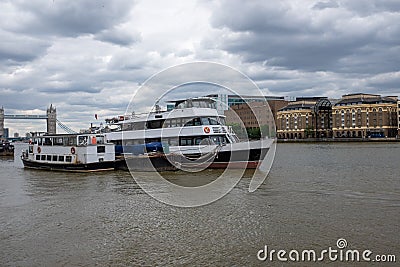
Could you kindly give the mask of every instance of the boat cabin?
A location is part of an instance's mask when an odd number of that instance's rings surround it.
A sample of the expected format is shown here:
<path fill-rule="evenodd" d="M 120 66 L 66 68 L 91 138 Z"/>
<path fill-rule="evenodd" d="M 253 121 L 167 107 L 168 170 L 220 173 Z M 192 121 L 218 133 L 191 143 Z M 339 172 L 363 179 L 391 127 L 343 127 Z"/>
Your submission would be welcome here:
<path fill-rule="evenodd" d="M 33 161 L 48 163 L 63 164 L 80 163 L 84 164 L 97 162 L 110 161 L 115 161 L 115 151 L 114 144 L 108 143 L 105 140 L 104 135 L 98 134 L 58 134 L 56 135 L 46 135 L 34 137 L 28 148 L 27 154 L 27 158 Z"/>

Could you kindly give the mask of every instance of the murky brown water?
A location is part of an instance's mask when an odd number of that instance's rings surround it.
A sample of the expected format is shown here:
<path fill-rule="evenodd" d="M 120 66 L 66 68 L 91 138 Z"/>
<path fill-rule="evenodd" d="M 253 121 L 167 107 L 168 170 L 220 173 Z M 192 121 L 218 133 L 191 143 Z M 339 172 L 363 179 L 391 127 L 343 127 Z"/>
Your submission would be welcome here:
<path fill-rule="evenodd" d="M 335 247 L 337 238 L 345 238 L 351 248 L 369 249 L 376 253 L 396 254 L 400 261 L 400 144 L 360 144 L 346 143 L 342 144 L 279 144 L 272 171 L 262 186 L 254 193 L 248 193 L 249 179 L 244 178 L 227 196 L 212 204 L 197 208 L 175 208 L 156 201 L 142 191 L 127 172 L 110 172 L 91 174 L 56 173 L 21 169 L 20 163 L 0 158 L 0 266 L 137 266 L 141 265 L 234 266 L 261 266 L 282 265 L 278 262 L 259 262 L 256 253 L 266 245 L 276 249 L 310 249 L 321 250 L 330 246 Z M 173 179 L 189 181 L 187 175 L 180 173 Z M 213 174 L 212 170 L 204 173 L 204 179 L 209 179 Z M 295 265 L 309 266 L 309 262 Z M 202 175 L 197 175 L 192 179 L 199 179 Z"/>

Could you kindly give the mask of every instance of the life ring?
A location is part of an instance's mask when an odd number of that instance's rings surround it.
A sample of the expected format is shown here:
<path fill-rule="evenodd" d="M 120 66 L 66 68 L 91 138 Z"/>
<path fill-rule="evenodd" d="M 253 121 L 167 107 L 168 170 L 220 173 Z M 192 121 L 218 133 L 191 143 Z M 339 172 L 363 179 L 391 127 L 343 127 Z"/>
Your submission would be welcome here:
<path fill-rule="evenodd" d="M 75 151 L 76 153 L 75 147 L 71 147 L 71 154 L 75 154 Z"/>
<path fill-rule="evenodd" d="M 210 128 L 209 127 L 205 127 L 204 130 L 204 132 L 208 134 L 209 132 L 210 134 Z"/>
<path fill-rule="evenodd" d="M 41 147 L 37 147 L 37 152 L 40 153 L 41 153 Z"/>
<path fill-rule="evenodd" d="M 29 140 L 29 144 L 31 145 L 32 144 L 32 140 Z"/>

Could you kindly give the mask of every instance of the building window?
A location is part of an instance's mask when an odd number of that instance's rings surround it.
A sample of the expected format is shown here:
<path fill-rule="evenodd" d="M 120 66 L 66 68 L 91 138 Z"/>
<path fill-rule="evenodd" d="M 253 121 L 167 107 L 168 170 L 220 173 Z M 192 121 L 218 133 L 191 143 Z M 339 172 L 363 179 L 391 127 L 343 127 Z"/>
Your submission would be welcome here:
<path fill-rule="evenodd" d="M 342 110 L 341 113 L 341 125 L 343 129 L 345 126 L 345 119 L 344 110 Z"/>
<path fill-rule="evenodd" d="M 286 120 L 286 129 L 289 129 L 289 119 L 287 115 Z"/>

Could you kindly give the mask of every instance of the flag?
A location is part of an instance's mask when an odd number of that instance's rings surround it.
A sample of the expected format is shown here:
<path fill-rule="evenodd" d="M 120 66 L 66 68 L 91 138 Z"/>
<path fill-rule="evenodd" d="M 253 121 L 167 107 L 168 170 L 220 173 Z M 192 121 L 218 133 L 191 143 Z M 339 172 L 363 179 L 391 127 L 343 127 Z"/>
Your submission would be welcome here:
<path fill-rule="evenodd" d="M 97 120 L 98 119 L 98 115 L 96 113 L 95 115 L 95 119 Z"/>

